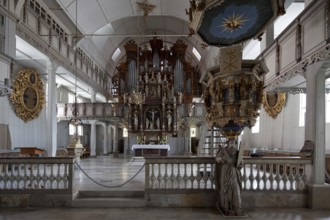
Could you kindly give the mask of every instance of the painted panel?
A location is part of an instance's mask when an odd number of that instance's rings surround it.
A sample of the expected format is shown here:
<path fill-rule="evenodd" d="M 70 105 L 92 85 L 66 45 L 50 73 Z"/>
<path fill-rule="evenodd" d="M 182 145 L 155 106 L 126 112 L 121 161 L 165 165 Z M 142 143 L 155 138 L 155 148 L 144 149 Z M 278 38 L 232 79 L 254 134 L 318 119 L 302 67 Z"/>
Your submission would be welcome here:
<path fill-rule="evenodd" d="M 69 61 L 72 63 L 74 63 L 74 51 L 70 50 L 69 53 Z"/>
<path fill-rule="evenodd" d="M 36 32 L 37 32 L 37 18 L 31 13 L 27 13 L 27 24 L 30 28 Z"/>
<path fill-rule="evenodd" d="M 48 35 L 49 33 L 49 29 L 47 25 L 43 23 L 41 23 L 40 30 L 41 35 Z M 49 36 L 42 36 L 43 39 L 47 42 L 49 42 Z"/>
<path fill-rule="evenodd" d="M 269 70 L 270 71 L 266 74 L 265 78 L 265 81 L 266 83 L 271 79 L 275 77 L 275 71 L 276 67 L 275 69 L 276 63 L 276 55 L 274 50 L 273 52 L 267 55 L 267 57 L 265 57 L 265 61 L 266 65 Z"/>
<path fill-rule="evenodd" d="M 95 112 L 96 116 L 102 116 L 103 114 L 103 104 L 95 104 Z"/>
<path fill-rule="evenodd" d="M 309 17 L 309 19 L 304 23 L 302 27 L 303 45 L 303 54 L 307 53 L 312 49 L 323 41 L 325 40 L 325 30 L 324 11 L 322 10 L 318 12 L 313 16 Z"/>
<path fill-rule="evenodd" d="M 58 52 L 59 48 L 59 40 L 57 36 L 52 36 L 52 44 L 53 48 L 57 50 Z"/>
<path fill-rule="evenodd" d="M 63 57 L 67 58 L 67 45 L 64 43 L 62 43 L 61 46 L 61 51 L 60 51 Z M 63 39 L 62 42 L 64 42 Z"/>
<path fill-rule="evenodd" d="M 105 105 L 105 116 L 111 116 L 112 112 L 112 109 L 110 104 L 106 104 L 108 105 Z"/>
<path fill-rule="evenodd" d="M 92 104 L 87 104 L 85 105 L 86 109 L 86 116 L 93 116 L 93 104 L 91 103 Z"/>
<path fill-rule="evenodd" d="M 295 35 L 291 35 L 290 38 L 286 39 L 286 41 L 282 43 L 280 50 L 281 57 L 280 58 L 280 72 L 286 69 L 295 62 L 296 43 L 296 37 Z"/>

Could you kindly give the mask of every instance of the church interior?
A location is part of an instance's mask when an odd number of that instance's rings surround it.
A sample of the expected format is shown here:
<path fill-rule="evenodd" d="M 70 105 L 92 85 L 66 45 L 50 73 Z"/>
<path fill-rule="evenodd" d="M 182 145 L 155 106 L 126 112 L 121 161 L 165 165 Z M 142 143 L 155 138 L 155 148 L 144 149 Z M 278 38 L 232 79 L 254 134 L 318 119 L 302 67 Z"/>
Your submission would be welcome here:
<path fill-rule="evenodd" d="M 100 212 L 103 219 L 121 219 L 125 214 L 125 209 L 138 219 L 149 216 L 160 219 L 214 219 L 228 216 L 277 219 L 330 219 L 330 57 L 330 0 L 111 0 L 0 0 L 0 207 L 5 211 L 0 216 L 9 219 L 25 215 L 27 208 L 38 208 L 25 217 L 31 219 L 46 218 L 52 211 L 55 219 L 71 219 L 69 215 L 82 219 L 93 217 Z M 78 208 L 71 212 L 64 208 Z"/>

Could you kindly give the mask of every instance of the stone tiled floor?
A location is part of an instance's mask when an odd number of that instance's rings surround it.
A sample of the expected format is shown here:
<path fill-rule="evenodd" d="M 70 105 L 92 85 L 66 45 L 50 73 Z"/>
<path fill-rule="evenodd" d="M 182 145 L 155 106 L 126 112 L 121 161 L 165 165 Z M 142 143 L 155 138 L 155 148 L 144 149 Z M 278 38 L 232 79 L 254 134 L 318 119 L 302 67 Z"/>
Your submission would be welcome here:
<path fill-rule="evenodd" d="M 103 190 L 118 190 L 129 191 L 144 190 L 144 182 L 145 176 L 144 167 L 139 173 L 133 180 L 124 185 L 120 187 L 115 187 L 122 184 L 127 181 L 132 177 L 143 167 L 144 163 L 144 159 L 134 159 L 130 157 L 125 157 L 121 154 L 119 158 L 113 158 L 111 154 L 110 156 L 103 156 L 96 158 L 91 158 L 83 159 L 80 163 L 80 167 L 95 181 L 107 187 L 99 185 L 92 181 L 78 168 L 75 169 L 75 183 L 79 190 L 96 190 L 94 191 Z"/>
<path fill-rule="evenodd" d="M 330 219 L 330 210 L 326 210 L 294 209 L 261 209 L 247 210 L 247 217 L 224 217 L 220 215 L 216 209 L 186 208 L 107 208 L 82 208 L 44 209 L 36 208 L 20 209 L 14 208 L 16 209 L 0 209 L 0 220 L 60 220 L 89 220 L 94 219 L 103 220 L 125 220 L 129 219 L 140 220 L 173 220 L 177 219 L 190 220 L 230 219 L 245 219 L 284 220 L 305 220 L 314 219 L 323 220 Z"/>

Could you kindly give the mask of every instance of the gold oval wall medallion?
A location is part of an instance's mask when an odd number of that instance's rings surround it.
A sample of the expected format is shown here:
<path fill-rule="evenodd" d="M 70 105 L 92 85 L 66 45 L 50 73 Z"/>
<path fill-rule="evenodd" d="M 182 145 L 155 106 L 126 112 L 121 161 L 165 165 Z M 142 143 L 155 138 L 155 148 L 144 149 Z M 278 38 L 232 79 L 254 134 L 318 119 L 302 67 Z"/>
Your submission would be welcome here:
<path fill-rule="evenodd" d="M 263 96 L 263 102 L 262 100 L 263 106 L 267 114 L 273 118 L 276 119 L 277 115 L 281 112 L 283 107 L 284 107 L 286 100 L 286 93 L 264 93 Z"/>
<path fill-rule="evenodd" d="M 10 97 L 11 102 L 18 117 L 19 117 L 26 122 L 38 117 L 42 109 L 45 102 L 45 96 L 44 92 L 43 85 L 38 73 L 34 70 L 30 69 L 24 69 L 19 72 L 13 84 L 13 92 Z"/>

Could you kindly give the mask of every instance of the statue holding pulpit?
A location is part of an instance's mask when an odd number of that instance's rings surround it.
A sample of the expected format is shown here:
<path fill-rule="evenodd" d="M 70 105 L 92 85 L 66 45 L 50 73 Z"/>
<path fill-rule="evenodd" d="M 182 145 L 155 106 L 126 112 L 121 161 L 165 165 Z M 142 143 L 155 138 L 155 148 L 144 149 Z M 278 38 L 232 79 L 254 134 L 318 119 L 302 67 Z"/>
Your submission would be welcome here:
<path fill-rule="evenodd" d="M 216 156 L 216 186 L 217 208 L 223 212 L 227 216 L 241 216 L 245 214 L 241 209 L 241 200 L 242 182 L 242 178 L 240 170 L 242 166 L 242 156 L 236 148 L 235 140 L 230 140 L 226 147 L 219 146 L 219 149 Z M 244 149 L 239 149 L 242 151 Z"/>

